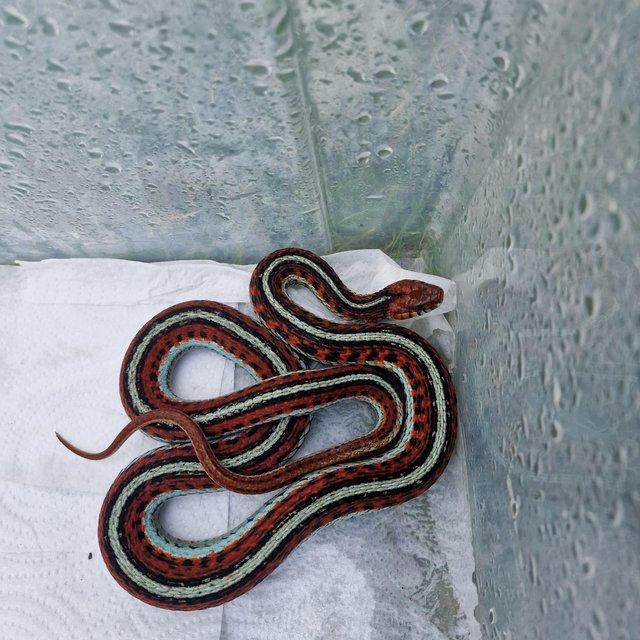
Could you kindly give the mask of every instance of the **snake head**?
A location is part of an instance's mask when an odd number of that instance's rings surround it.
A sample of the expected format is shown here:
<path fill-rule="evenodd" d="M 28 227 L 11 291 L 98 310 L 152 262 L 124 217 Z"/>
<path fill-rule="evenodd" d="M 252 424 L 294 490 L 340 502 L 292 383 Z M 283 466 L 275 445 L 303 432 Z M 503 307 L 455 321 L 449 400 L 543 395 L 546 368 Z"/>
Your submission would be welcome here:
<path fill-rule="evenodd" d="M 387 310 L 388 319 L 403 320 L 430 311 L 443 302 L 444 292 L 441 287 L 420 281 L 407 279 L 393 283 L 383 289 L 383 294 L 391 296 Z"/>

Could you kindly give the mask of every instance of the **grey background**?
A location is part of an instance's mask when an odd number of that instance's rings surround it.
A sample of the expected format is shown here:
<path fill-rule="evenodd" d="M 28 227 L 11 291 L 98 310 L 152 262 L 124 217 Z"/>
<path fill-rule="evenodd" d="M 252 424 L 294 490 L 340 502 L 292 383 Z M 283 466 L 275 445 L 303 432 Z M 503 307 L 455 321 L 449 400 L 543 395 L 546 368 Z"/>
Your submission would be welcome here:
<path fill-rule="evenodd" d="M 640 621 L 637 605 L 640 588 L 638 390 L 640 335 L 638 230 L 639 50 L 640 6 L 636 0 L 529 0 L 419 1 L 155 2 L 42 0 L 4 5 L 0 39 L 0 260 L 111 256 L 153 260 L 200 257 L 239 262 L 255 260 L 271 249 L 292 243 L 322 252 L 378 246 L 397 258 L 423 258 L 426 269 L 459 279 L 462 296 L 455 322 L 459 338 L 456 372 L 467 461 L 479 605 L 476 614 L 486 638 L 633 638 Z"/>

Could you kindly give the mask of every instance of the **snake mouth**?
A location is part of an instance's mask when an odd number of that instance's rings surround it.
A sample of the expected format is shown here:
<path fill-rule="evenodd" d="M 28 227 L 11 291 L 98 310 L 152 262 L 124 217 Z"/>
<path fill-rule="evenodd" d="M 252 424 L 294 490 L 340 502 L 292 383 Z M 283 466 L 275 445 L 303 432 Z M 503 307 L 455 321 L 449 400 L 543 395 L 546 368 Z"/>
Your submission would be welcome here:
<path fill-rule="evenodd" d="M 384 292 L 392 297 L 389 303 L 387 314 L 390 319 L 403 320 L 428 312 L 441 304 L 444 298 L 444 290 L 439 286 L 416 280 L 403 280 L 392 284 L 385 288 Z"/>

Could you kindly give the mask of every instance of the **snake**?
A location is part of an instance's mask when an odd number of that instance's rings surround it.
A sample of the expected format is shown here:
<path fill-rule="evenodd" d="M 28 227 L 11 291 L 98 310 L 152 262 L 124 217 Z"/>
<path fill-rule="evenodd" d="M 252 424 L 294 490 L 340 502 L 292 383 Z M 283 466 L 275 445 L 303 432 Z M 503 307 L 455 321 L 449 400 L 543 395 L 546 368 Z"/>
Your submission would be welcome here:
<path fill-rule="evenodd" d="M 131 434 L 140 430 L 164 444 L 141 455 L 118 474 L 103 500 L 98 523 L 99 549 L 108 570 L 122 588 L 147 604 L 171 610 L 197 610 L 224 604 L 250 590 L 274 571 L 298 545 L 322 527 L 342 518 L 398 505 L 423 493 L 441 476 L 452 454 L 457 434 L 456 394 L 448 368 L 432 344 L 407 327 L 390 321 L 407 319 L 433 310 L 443 302 L 443 288 L 417 280 L 399 280 L 374 293 L 357 293 L 348 288 L 325 259 L 305 249 L 287 248 L 268 253 L 256 266 L 250 278 L 250 297 L 256 319 L 220 302 L 199 300 L 177 304 L 157 314 L 138 331 L 125 353 L 120 372 L 120 396 L 130 421 L 103 452 L 82 451 L 56 432 L 58 439 L 75 454 L 98 461 L 114 453 Z M 224 489 L 243 494 L 275 493 L 256 512 L 223 535 L 195 541 L 172 536 L 161 527 L 160 512 L 167 501 L 178 496 Z M 254 384 L 208 401 L 180 399 L 171 389 L 171 370 L 184 352 L 197 346 L 215 350 L 246 370 Z M 316 410 L 351 397 L 371 405 L 377 422 L 369 433 L 304 457 L 295 457 Z M 300 286 L 309 289 L 330 313 L 322 317 L 294 301 L 293 290 Z"/>

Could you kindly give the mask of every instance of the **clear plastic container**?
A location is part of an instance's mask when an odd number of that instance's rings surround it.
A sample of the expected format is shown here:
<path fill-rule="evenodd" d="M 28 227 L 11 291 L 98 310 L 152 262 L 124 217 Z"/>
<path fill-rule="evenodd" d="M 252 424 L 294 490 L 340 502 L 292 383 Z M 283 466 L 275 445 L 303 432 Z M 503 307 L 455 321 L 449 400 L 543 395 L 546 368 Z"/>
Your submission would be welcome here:
<path fill-rule="evenodd" d="M 479 605 L 475 611 L 485 639 L 633 638 L 640 624 L 639 445 L 638 431 L 640 330 L 638 240 L 639 82 L 637 38 L 640 12 L 632 0 L 548 2 L 489 0 L 463 2 L 217 2 L 185 1 L 60 3 L 25 0 L 2 8 L 0 188 L 3 198 L 0 232 L 0 260 L 111 256 L 145 260 L 203 258 L 247 263 L 278 247 L 297 244 L 323 253 L 357 247 L 379 247 L 398 259 L 421 258 L 424 268 L 458 280 L 462 297 L 454 321 L 458 339 L 456 372 L 468 480 Z M 379 637 L 418 637 L 410 627 L 378 628 Z M 438 608 L 434 616 L 455 616 L 455 603 Z M 458 637 L 444 621 L 440 627 L 443 637 Z"/>

